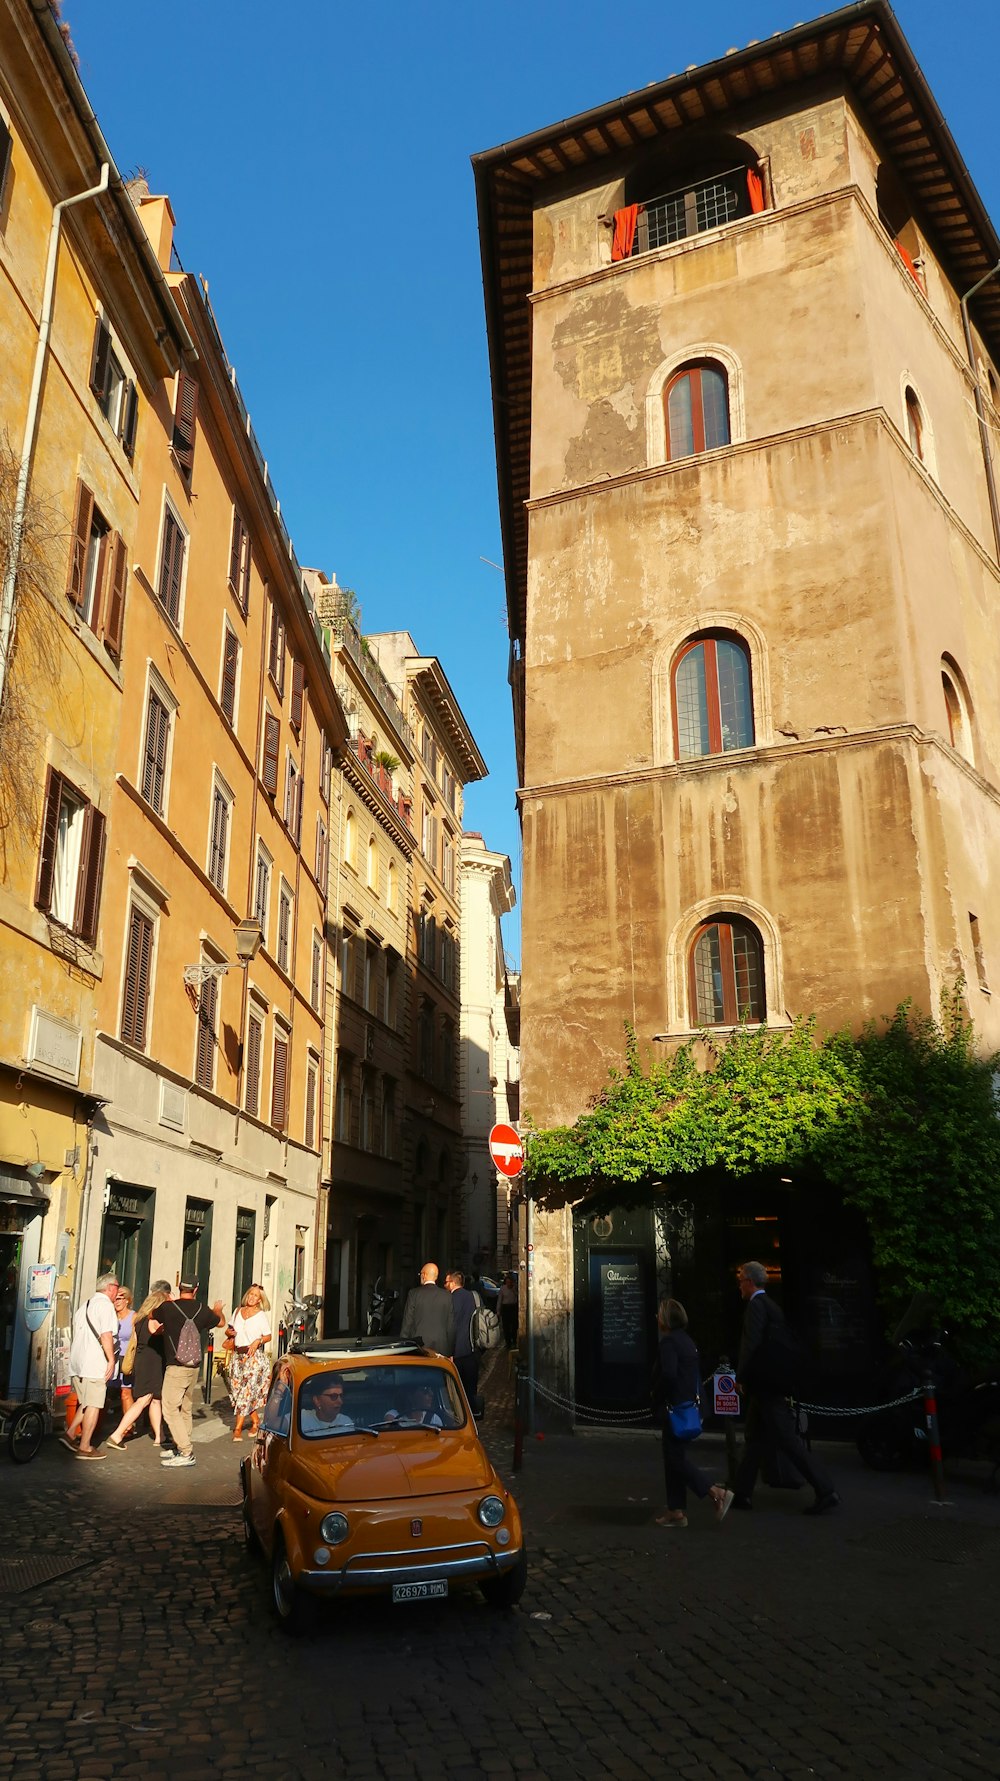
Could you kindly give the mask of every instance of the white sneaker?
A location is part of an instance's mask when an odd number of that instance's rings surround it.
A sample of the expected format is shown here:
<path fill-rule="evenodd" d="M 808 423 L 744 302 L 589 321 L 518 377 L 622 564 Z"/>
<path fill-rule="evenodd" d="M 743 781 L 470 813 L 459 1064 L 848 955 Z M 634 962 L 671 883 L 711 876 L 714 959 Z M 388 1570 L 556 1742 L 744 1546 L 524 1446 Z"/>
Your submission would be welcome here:
<path fill-rule="evenodd" d="M 194 1453 L 186 1455 L 179 1453 L 161 1460 L 161 1465 L 175 1468 L 195 1466 L 196 1462 Z"/>

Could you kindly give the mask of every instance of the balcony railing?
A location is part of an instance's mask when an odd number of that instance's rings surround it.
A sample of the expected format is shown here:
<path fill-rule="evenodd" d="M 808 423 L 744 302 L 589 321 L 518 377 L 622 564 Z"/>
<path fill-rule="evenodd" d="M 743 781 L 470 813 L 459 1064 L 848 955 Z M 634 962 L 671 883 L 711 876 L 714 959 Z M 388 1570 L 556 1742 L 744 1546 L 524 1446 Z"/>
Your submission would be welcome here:
<path fill-rule="evenodd" d="M 716 228 L 739 217 L 751 215 L 752 207 L 749 191 L 747 167 L 740 166 L 691 185 L 685 186 L 644 202 L 638 218 L 632 250 L 634 256 Z"/>
<path fill-rule="evenodd" d="M 354 625 L 347 620 L 335 622 L 333 628 L 336 645 L 346 650 L 358 667 L 387 721 L 403 743 L 415 752 L 416 744 L 412 731 L 385 676 L 375 660 L 366 650 Z"/>
<path fill-rule="evenodd" d="M 401 791 L 394 793 L 392 775 L 384 766 L 374 760 L 374 752 L 371 742 L 359 734 L 351 739 L 351 746 L 358 759 L 408 829 L 413 830 L 412 813 L 412 799 Z"/>

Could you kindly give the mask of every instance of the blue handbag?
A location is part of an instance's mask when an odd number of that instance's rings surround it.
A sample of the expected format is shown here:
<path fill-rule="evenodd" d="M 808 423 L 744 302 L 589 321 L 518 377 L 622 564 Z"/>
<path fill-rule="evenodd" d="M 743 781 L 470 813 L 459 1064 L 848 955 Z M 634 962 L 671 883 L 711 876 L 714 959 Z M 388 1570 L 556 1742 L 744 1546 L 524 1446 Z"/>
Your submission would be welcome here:
<path fill-rule="evenodd" d="M 669 1428 L 674 1439 L 683 1442 L 694 1441 L 702 1433 L 702 1425 L 698 1401 L 691 1401 L 670 1407 L 667 1413 Z"/>

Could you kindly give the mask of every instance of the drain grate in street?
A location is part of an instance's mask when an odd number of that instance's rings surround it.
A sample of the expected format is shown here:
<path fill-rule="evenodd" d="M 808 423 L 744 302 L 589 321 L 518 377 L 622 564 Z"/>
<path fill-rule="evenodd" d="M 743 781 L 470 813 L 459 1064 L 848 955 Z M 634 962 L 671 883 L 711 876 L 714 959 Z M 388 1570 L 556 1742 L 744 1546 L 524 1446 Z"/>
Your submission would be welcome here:
<path fill-rule="evenodd" d="M 881 1527 L 852 1541 L 854 1545 L 889 1555 L 957 1565 L 1000 1559 L 1000 1529 L 952 1519 L 946 1508 L 930 1516 L 912 1517 Z"/>
<path fill-rule="evenodd" d="M 653 1520 L 654 1508 L 649 1505 L 614 1504 L 608 1505 L 584 1504 L 571 1506 L 568 1511 L 574 1520 L 583 1521 L 588 1523 L 626 1527 L 648 1526 Z"/>
<path fill-rule="evenodd" d="M 94 1562 L 92 1556 L 82 1557 L 75 1553 L 63 1553 L 32 1556 L 8 1557 L 0 1559 L 0 1594 L 21 1594 L 60 1577 L 91 1566 Z"/>

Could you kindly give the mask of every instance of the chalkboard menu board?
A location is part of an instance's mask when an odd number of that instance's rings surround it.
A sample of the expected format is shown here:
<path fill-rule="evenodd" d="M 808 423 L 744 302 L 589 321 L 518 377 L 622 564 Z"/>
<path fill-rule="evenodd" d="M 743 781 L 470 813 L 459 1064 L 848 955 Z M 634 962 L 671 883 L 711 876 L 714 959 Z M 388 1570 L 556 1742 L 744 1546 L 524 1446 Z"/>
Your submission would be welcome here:
<path fill-rule="evenodd" d="M 635 1365 L 645 1363 L 648 1345 L 646 1324 L 647 1318 L 641 1265 L 639 1255 L 624 1253 L 600 1261 L 601 1344 L 601 1360 L 604 1365 Z"/>

